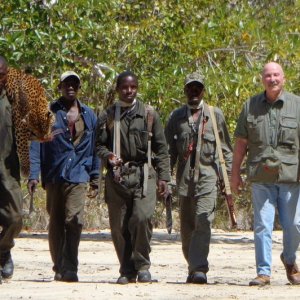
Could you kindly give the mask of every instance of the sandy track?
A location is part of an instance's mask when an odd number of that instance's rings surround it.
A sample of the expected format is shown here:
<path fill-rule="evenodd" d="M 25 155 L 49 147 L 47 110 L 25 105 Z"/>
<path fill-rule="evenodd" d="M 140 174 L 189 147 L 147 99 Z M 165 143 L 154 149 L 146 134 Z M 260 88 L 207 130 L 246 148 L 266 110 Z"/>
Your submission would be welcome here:
<path fill-rule="evenodd" d="M 300 286 L 293 286 L 289 284 L 285 276 L 284 268 L 279 258 L 281 251 L 281 232 L 274 233 L 273 244 L 273 273 L 271 286 L 258 288 L 248 286 L 248 281 L 255 276 L 253 234 L 249 232 L 234 232 L 213 231 L 212 244 L 209 258 L 210 264 L 210 271 L 208 275 L 208 285 L 201 285 L 185 284 L 187 272 L 187 267 L 181 251 L 181 243 L 177 234 L 168 235 L 165 230 L 156 230 L 152 243 L 152 265 L 151 270 L 152 276 L 157 282 L 146 284 L 131 284 L 124 286 L 116 285 L 115 282 L 118 276 L 118 262 L 114 250 L 109 231 L 84 233 L 80 247 L 79 283 L 65 283 L 53 281 L 52 265 L 50 258 L 46 233 L 29 233 L 23 232 L 17 240 L 13 253 L 15 264 L 15 273 L 14 278 L 0 285 L 0 299 L 37 299 L 41 300 L 58 299 L 158 299 L 300 299 Z"/>

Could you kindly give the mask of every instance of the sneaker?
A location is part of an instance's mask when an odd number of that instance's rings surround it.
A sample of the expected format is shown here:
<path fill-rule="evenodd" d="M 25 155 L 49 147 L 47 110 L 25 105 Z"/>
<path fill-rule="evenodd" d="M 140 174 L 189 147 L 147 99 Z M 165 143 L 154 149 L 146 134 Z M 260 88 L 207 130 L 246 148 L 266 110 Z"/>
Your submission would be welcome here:
<path fill-rule="evenodd" d="M 269 285 L 270 283 L 270 276 L 264 275 L 258 275 L 258 276 L 249 282 L 249 286 L 262 286 Z"/>
<path fill-rule="evenodd" d="M 298 267 L 296 263 L 292 264 L 287 264 L 285 261 L 284 256 L 283 258 L 283 253 L 281 253 L 280 258 L 284 265 L 286 270 L 286 274 L 288 279 L 291 284 L 295 285 L 299 285 L 300 283 L 300 273 Z"/>
<path fill-rule="evenodd" d="M 192 279 L 191 277 L 191 282 L 195 284 L 206 284 L 207 282 L 207 277 L 205 273 L 198 271 L 199 272 L 195 272 L 191 275 Z"/>
<path fill-rule="evenodd" d="M 2 268 L 1 272 L 2 278 L 7 279 L 11 278 L 13 274 L 14 270 L 14 266 L 10 251 L 9 252 L 3 253 L 1 255 L 0 259 L 0 263 Z"/>
<path fill-rule="evenodd" d="M 138 275 L 137 281 L 141 283 L 144 283 L 151 282 L 151 273 L 147 270 L 140 270 L 142 271 L 138 271 L 137 277 Z"/>

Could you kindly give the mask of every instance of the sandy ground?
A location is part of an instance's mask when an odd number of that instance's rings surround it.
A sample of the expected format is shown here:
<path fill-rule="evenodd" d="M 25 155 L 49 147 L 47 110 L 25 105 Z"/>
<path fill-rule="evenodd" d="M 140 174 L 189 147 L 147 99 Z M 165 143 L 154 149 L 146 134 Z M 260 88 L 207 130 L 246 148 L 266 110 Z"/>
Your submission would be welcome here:
<path fill-rule="evenodd" d="M 152 264 L 151 271 L 153 279 L 158 282 L 143 284 L 131 284 L 124 286 L 115 284 L 118 274 L 118 264 L 109 231 L 83 233 L 80 249 L 79 283 L 65 283 L 53 281 L 52 265 L 49 253 L 46 233 L 29 233 L 23 232 L 16 241 L 16 245 L 12 252 L 15 263 L 15 273 L 13 278 L 0 284 L 0 299 L 37 299 L 41 300 L 54 299 L 150 299 L 300 299 L 300 286 L 291 286 L 286 279 L 284 268 L 279 259 L 282 247 L 281 232 L 274 233 L 273 242 L 273 272 L 271 285 L 266 287 L 249 287 L 248 283 L 255 275 L 255 269 L 253 236 L 252 232 L 226 232 L 214 230 L 209 258 L 210 264 L 210 271 L 208 275 L 208 285 L 185 284 L 187 272 L 187 266 L 182 254 L 179 235 L 174 233 L 170 236 L 163 230 L 155 230 L 152 242 Z"/>

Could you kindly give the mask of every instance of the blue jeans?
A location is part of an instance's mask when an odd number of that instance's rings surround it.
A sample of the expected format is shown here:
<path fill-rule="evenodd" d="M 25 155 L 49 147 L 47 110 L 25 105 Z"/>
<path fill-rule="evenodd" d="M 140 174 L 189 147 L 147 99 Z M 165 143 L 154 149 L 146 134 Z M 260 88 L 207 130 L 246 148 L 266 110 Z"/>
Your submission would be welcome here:
<path fill-rule="evenodd" d="M 300 184 L 296 183 L 262 184 L 252 183 L 252 193 L 254 213 L 254 236 L 257 274 L 270 276 L 271 272 L 272 256 L 272 236 L 275 214 L 275 209 L 277 208 L 283 233 L 283 256 L 287 264 L 293 264 L 296 259 L 296 252 L 299 246 L 300 240 Z"/>

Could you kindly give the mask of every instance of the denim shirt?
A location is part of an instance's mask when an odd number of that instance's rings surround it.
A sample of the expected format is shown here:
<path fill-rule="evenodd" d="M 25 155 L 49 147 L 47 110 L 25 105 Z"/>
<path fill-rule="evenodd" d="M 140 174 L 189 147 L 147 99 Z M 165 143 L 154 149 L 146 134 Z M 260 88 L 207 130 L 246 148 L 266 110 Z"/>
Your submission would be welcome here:
<path fill-rule="evenodd" d="M 50 105 L 51 111 L 55 114 L 56 120 L 53 127 L 54 137 L 53 141 L 42 143 L 36 142 L 32 142 L 30 148 L 30 174 L 29 179 L 38 179 L 41 171 L 41 178 L 43 187 L 47 183 L 57 183 L 66 181 L 72 183 L 85 183 L 99 177 L 99 173 L 100 161 L 95 152 L 94 144 L 95 138 L 95 128 L 97 121 L 96 115 L 90 108 L 78 101 L 81 113 L 85 126 L 84 133 L 78 145 L 74 146 L 71 134 L 68 127 L 67 116 L 67 112 L 60 102 L 56 101 Z"/>

